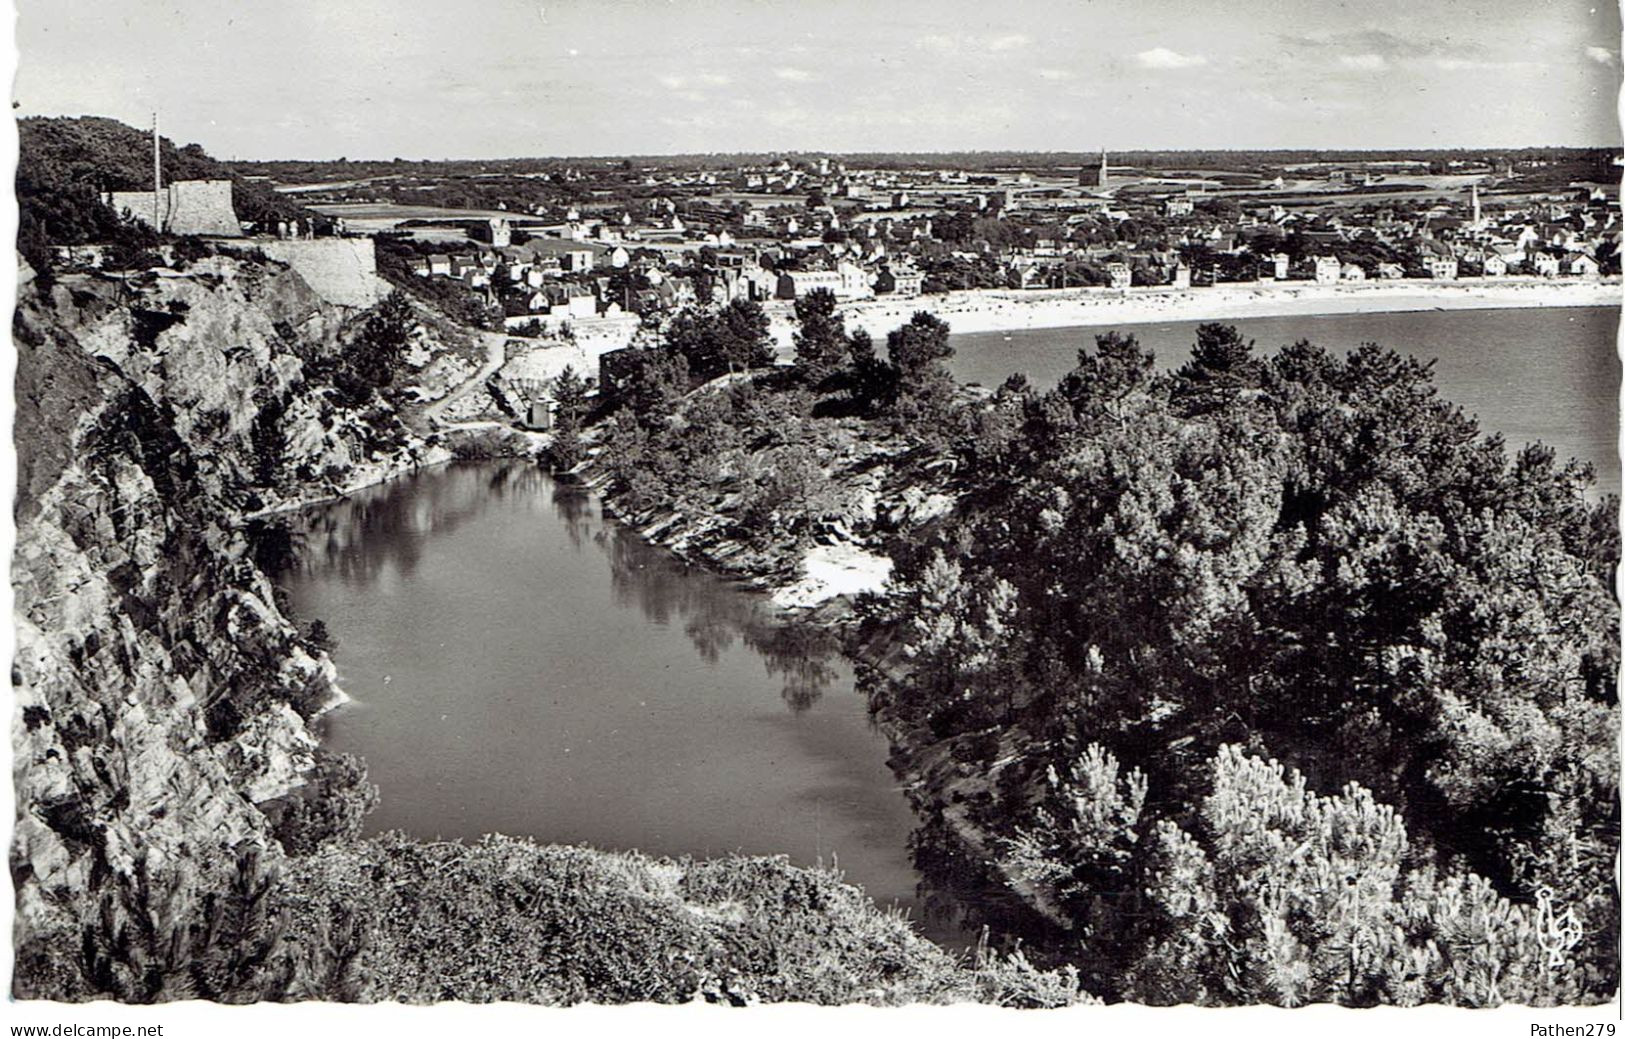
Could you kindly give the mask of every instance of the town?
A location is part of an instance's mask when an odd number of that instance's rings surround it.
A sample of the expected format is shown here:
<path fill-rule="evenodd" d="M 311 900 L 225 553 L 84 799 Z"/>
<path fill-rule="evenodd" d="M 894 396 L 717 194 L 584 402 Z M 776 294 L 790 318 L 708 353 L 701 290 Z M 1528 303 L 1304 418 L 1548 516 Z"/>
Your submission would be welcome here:
<path fill-rule="evenodd" d="M 1620 994 L 1620 360 L 1623 29 L 1617 4 L 979 1 L 377 4 L 21 1 L 16 30 L 13 368 L 13 1003 L 46 1023 L 163 1014 L 299 1002 L 397 1019 L 589 1004 L 667 1005 L 740 1007 L 741 1029 L 815 1005 L 934 1006 L 933 1024 L 980 1038 L 1006 1020 L 1056 1029 L 1250 1006 L 1305 1007 L 1315 1021 L 1437 1034 L 1447 1008 L 1552 1034 Z M 890 1039 L 914 1022 L 865 1014 Z"/>
<path fill-rule="evenodd" d="M 1298 163 L 1243 172 L 1116 165 L 1102 152 L 1098 164 L 1063 170 L 859 167 L 831 157 L 787 159 L 722 169 L 630 169 L 630 163 L 568 164 L 541 179 L 552 191 L 526 190 L 538 177 L 488 174 L 468 178 L 487 204 L 466 209 L 402 204 L 399 199 L 434 198 L 449 187 L 446 179 L 387 177 L 341 185 L 294 188 L 298 198 L 320 214 L 381 234 L 419 277 L 460 281 L 481 306 L 473 312 L 517 330 L 552 329 L 623 316 L 657 317 L 694 304 L 788 300 L 825 288 L 842 301 L 976 289 L 1148 288 L 1301 281 L 1356 284 L 1367 280 L 1590 277 L 1618 272 L 1619 194 L 1604 166 L 1595 177 L 1553 178 L 1546 162 L 1383 160 Z"/>
<path fill-rule="evenodd" d="M 607 335 L 612 341 L 687 307 L 748 300 L 771 305 L 824 288 L 843 302 L 982 289 L 1133 291 L 1247 284 L 1590 278 L 1619 273 L 1620 195 L 1606 155 L 1574 153 L 1542 158 L 1365 159 L 1252 164 L 1247 171 L 1214 169 L 1193 154 L 1187 167 L 1115 162 L 1105 152 L 1081 167 L 986 168 L 862 165 L 827 156 L 783 158 L 716 169 L 709 165 L 635 167 L 630 160 L 535 163 L 535 170 L 460 172 L 427 169 L 299 184 L 285 164 L 248 165 L 241 171 L 306 209 L 306 216 L 259 229 L 280 240 L 335 236 L 376 239 L 378 273 L 417 294 L 440 301 L 471 324 L 530 336 Z M 129 216 L 150 223 L 151 195 L 136 190 L 107 199 Z M 220 233 L 218 221 L 187 229 L 161 219 L 175 233 Z M 63 246 L 68 261 L 97 262 L 96 254 Z M 270 250 L 284 256 L 304 247 L 288 242 Z"/>
<path fill-rule="evenodd" d="M 1309 292 L 1328 310 L 1340 301 L 1383 310 L 1381 297 L 1501 296 L 1610 282 L 1619 273 L 1620 205 L 1614 156 L 1604 149 L 1529 149 L 1512 153 L 1109 153 L 906 156 L 788 155 L 429 162 L 219 163 L 165 142 L 153 130 L 151 170 L 131 164 L 98 199 L 122 221 L 112 235 L 149 234 L 145 249 L 122 248 L 91 232 L 54 236 L 38 264 L 87 273 L 150 269 L 185 251 L 251 252 L 292 266 L 329 303 L 362 309 L 399 290 L 457 325 L 489 338 L 503 389 L 494 401 L 478 393 L 443 417 L 468 421 L 507 414 L 538 430 L 551 423 L 551 383 L 567 367 L 596 380 L 608 353 L 657 344 L 676 315 L 738 304 L 761 309 L 781 356 L 788 356 L 795 301 L 826 291 L 854 322 L 881 336 L 918 310 L 932 311 L 962 331 L 1154 319 L 1245 295 L 1248 309 Z M 131 154 L 141 130 L 110 124 Z"/>

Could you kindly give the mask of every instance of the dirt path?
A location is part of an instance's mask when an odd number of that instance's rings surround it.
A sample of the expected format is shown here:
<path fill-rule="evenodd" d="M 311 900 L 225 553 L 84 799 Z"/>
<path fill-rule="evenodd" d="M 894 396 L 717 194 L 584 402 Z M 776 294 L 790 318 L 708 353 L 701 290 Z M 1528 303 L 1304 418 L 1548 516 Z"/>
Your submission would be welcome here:
<path fill-rule="evenodd" d="M 483 387 L 487 379 L 502 367 L 506 360 L 506 335 L 499 333 L 486 332 L 481 334 L 486 341 L 486 361 L 477 372 L 446 396 L 425 408 L 424 417 L 431 422 L 447 424 L 441 417 L 446 408 L 461 400 L 476 389 Z"/>

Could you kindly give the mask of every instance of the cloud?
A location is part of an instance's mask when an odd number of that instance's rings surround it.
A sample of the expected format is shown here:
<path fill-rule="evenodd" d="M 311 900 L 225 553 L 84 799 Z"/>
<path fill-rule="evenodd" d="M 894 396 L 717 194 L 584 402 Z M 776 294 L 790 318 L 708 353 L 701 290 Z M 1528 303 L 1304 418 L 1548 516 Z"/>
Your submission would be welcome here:
<path fill-rule="evenodd" d="M 1541 67 L 1541 63 L 1529 61 L 1501 61 L 1455 58 L 1439 58 L 1434 63 L 1436 67 L 1445 71 L 1480 70 L 1509 70 Z"/>
<path fill-rule="evenodd" d="M 733 79 L 725 74 L 709 72 L 702 72 L 689 76 L 668 74 L 657 76 L 657 81 L 669 90 L 676 92 L 694 92 L 690 88 L 697 86 L 719 87 L 731 84 Z"/>
<path fill-rule="evenodd" d="M 1464 51 L 1463 46 L 1441 38 L 1402 37 L 1380 29 L 1365 29 L 1342 32 L 1314 32 L 1302 35 L 1279 34 L 1278 38 L 1288 45 L 1300 48 L 1330 48 L 1390 59 L 1423 57 Z M 1468 47 L 1466 51 L 1470 53 L 1474 48 Z"/>
<path fill-rule="evenodd" d="M 1053 68 L 1041 68 L 1035 71 L 1039 77 L 1050 81 L 1063 81 L 1070 80 L 1075 78 L 1075 74 L 1069 70 Z"/>
<path fill-rule="evenodd" d="M 786 66 L 775 69 L 774 74 L 780 79 L 792 82 L 810 82 L 813 78 L 812 73 L 799 68 Z"/>
<path fill-rule="evenodd" d="M 1199 66 L 1207 63 L 1206 57 L 1199 55 L 1184 55 L 1165 47 L 1158 47 L 1137 53 L 1134 58 L 1141 67 L 1153 69 L 1181 69 Z"/>
<path fill-rule="evenodd" d="M 1359 71 L 1379 71 L 1387 68 L 1388 62 L 1382 55 L 1375 53 L 1365 53 L 1363 54 L 1343 55 L 1339 56 L 1339 64 L 1346 68 Z"/>
<path fill-rule="evenodd" d="M 992 36 L 958 33 L 931 33 L 913 39 L 914 48 L 945 56 L 957 55 L 970 51 L 986 50 L 997 53 L 1011 52 L 1030 46 L 1034 41 L 1032 37 L 1022 33 L 1014 33 Z"/>
<path fill-rule="evenodd" d="M 934 52 L 940 54 L 953 54 L 959 49 L 959 42 L 954 36 L 943 34 L 929 34 L 918 38 L 914 42 L 917 48 Z"/>
<path fill-rule="evenodd" d="M 1611 67 L 1616 64 L 1618 56 L 1615 52 L 1607 48 L 1599 46 L 1586 46 L 1585 51 L 1586 58 L 1594 62 Z"/>

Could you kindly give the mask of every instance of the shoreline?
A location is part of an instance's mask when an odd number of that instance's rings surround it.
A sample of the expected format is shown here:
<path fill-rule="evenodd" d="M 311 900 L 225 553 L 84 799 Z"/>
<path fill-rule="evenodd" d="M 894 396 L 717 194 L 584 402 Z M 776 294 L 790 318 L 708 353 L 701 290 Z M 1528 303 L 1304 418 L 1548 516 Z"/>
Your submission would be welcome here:
<path fill-rule="evenodd" d="M 965 334 L 1188 321 L 1442 310 L 1620 306 L 1625 301 L 1620 278 L 1562 282 L 1536 278 L 1506 278 L 1436 283 L 1415 281 L 1398 284 L 1324 285 L 1305 283 L 1175 289 L 1160 287 L 1114 290 L 1095 288 L 1056 290 L 968 290 L 899 299 L 878 299 L 848 302 L 837 306 L 850 331 L 862 328 L 878 341 L 922 310 L 947 321 L 953 334 Z M 768 304 L 772 334 L 781 351 L 791 349 L 794 327 L 793 306 L 784 300 Z"/>

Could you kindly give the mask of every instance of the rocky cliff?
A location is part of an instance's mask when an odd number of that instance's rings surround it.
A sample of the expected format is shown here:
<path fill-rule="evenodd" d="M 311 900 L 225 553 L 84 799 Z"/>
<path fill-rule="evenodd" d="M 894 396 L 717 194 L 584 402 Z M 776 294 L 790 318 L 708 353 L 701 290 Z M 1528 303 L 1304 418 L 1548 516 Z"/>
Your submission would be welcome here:
<path fill-rule="evenodd" d="M 330 390 L 306 379 L 306 365 L 341 348 L 353 316 L 319 303 L 297 277 L 278 269 L 216 260 L 176 276 L 132 281 L 64 280 L 47 291 L 25 289 L 16 316 L 19 486 L 17 500 L 14 774 L 19 812 L 11 859 L 18 900 L 18 995 L 78 995 L 87 984 L 139 997 L 161 981 L 130 976 L 117 946 L 154 927 L 154 912 L 171 931 L 201 924 L 205 893 L 223 887 L 242 853 L 280 854 L 264 805 L 290 793 L 316 762 L 317 745 L 305 722 L 337 696 L 331 664 L 280 611 L 237 518 L 242 512 L 412 464 L 425 446 L 389 414 L 364 415 L 332 404 Z M 264 465 L 264 413 L 271 400 L 286 404 L 277 458 Z"/>
<path fill-rule="evenodd" d="M 22 998 L 395 999 L 816 999 L 827 1002 L 973 998 L 1047 1004 L 1075 999 L 1075 978 L 1035 973 L 1022 962 L 960 965 L 830 876 L 760 859 L 689 865 L 507 841 L 471 849 L 356 836 L 371 794 L 359 764 L 326 755 L 307 723 L 341 696 L 320 636 L 295 624 L 260 566 L 268 541 L 251 518 L 361 485 L 447 454 L 423 432 L 422 404 L 448 392 L 460 344 L 426 322 L 411 330 L 404 391 L 376 392 L 353 370 L 380 318 L 323 303 L 293 271 L 278 264 L 207 257 L 182 272 L 153 272 L 127 281 L 81 276 L 23 288 L 15 319 L 18 470 L 13 742 L 17 821 L 10 859 L 17 899 L 15 995 Z M 527 944 L 486 948 L 470 936 L 499 934 Z"/>

